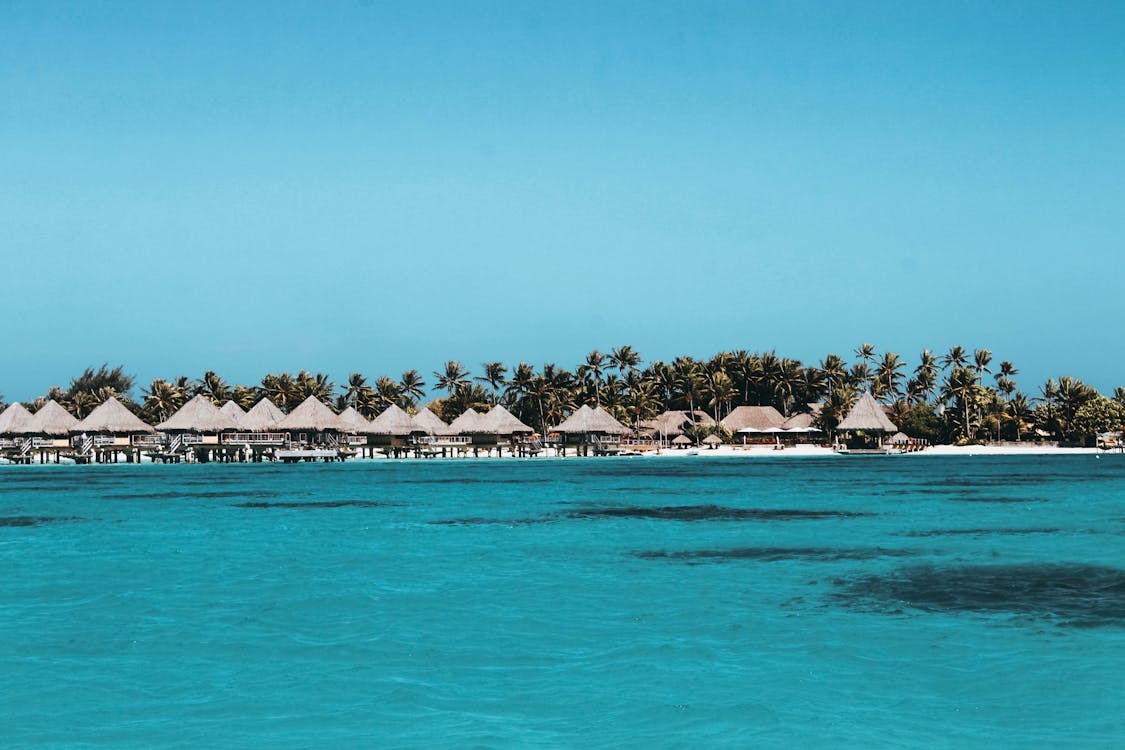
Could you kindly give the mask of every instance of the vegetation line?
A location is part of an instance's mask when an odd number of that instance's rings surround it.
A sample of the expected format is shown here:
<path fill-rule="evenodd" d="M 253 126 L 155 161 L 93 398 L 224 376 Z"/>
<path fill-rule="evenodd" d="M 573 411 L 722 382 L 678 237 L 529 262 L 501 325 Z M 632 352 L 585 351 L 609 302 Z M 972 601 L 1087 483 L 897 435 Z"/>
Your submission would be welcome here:
<path fill-rule="evenodd" d="M 501 403 L 518 418 L 545 431 L 584 404 L 603 407 L 623 423 L 636 425 L 667 409 L 706 410 L 718 421 L 741 405 L 773 406 L 786 415 L 802 411 L 817 410 L 815 425 L 831 432 L 865 389 L 883 403 L 891 420 L 909 435 L 936 443 L 1024 439 L 1029 435 L 1069 442 L 1089 442 L 1097 433 L 1121 430 L 1125 420 L 1125 388 L 1117 387 L 1110 398 L 1069 375 L 1045 381 L 1031 397 L 1017 388 L 1018 369 L 1008 360 L 995 365 L 990 350 L 955 346 L 941 356 L 924 349 L 912 371 L 897 352 L 877 353 L 873 345 L 866 343 L 855 349 L 853 362 L 831 353 L 812 366 L 771 352 L 723 351 L 704 361 L 684 356 L 645 364 L 631 345 L 619 346 L 607 354 L 594 350 L 572 370 L 548 362 L 538 369 L 522 361 L 510 369 L 501 362 L 485 362 L 476 377 L 461 363 L 451 360 L 433 374 L 435 390 L 445 393 L 426 406 L 448 422 L 470 407 L 482 411 Z M 119 397 L 134 413 L 152 425 L 165 420 L 194 395 L 203 394 L 219 404 L 231 399 L 246 410 L 264 396 L 286 413 L 311 395 L 339 410 L 351 406 L 370 419 L 392 404 L 415 411 L 426 396 L 426 383 L 416 369 L 407 370 L 397 379 L 381 374 L 372 382 L 358 371 L 339 387 L 326 374 L 309 372 L 266 374 L 257 385 L 230 384 L 210 369 L 199 378 L 155 379 L 134 399 L 134 379 L 120 367 L 87 368 L 64 389 L 57 386 L 26 406 L 33 412 L 51 398 L 81 419 L 109 397 Z"/>

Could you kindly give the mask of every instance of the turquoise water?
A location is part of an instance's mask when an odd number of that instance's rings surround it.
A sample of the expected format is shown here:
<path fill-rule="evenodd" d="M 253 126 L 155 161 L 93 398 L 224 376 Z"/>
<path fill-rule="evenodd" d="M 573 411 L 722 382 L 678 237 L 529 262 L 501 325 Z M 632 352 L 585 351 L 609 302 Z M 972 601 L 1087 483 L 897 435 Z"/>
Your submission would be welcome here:
<path fill-rule="evenodd" d="M 0 468 L 0 743 L 5 747 L 861 747 L 1121 747 L 1125 735 L 1125 456 L 947 458 L 896 456 L 873 458 L 680 458 L 365 462 L 339 465 L 210 465 Z"/>

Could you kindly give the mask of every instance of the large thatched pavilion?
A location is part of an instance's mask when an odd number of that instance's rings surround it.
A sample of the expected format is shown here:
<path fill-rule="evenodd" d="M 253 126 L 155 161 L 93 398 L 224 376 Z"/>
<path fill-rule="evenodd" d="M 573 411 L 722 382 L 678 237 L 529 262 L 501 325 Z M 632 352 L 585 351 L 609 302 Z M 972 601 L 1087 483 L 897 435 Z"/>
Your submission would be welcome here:
<path fill-rule="evenodd" d="M 898 428 L 887 416 L 884 408 L 870 393 L 864 392 L 846 416 L 837 426 L 837 433 L 843 433 L 848 450 L 862 450 L 866 449 L 881 450 L 884 438 L 897 432 Z"/>

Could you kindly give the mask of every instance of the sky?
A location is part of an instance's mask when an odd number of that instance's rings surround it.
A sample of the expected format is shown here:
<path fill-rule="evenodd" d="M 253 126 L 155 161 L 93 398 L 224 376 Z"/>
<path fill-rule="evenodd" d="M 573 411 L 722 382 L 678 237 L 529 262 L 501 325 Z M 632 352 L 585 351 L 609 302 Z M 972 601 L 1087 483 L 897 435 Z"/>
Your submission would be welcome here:
<path fill-rule="evenodd" d="M 809 362 L 870 342 L 915 362 L 921 348 L 984 347 L 1019 367 L 1021 389 L 1033 394 L 1044 379 L 1070 373 L 1106 391 L 1125 383 L 1121 290 L 1125 268 L 1125 3 L 811 3 L 799 2 L 384 2 L 104 3 L 7 0 L 0 5 L 0 273 L 4 319 L 0 390 L 8 399 L 32 399 L 91 365 L 121 364 L 140 381 L 215 370 L 232 382 L 256 383 L 264 373 L 304 368 L 334 375 L 431 372 L 448 360 L 577 364 L 589 350 L 630 344 L 648 360 L 737 349 L 770 350 Z"/>

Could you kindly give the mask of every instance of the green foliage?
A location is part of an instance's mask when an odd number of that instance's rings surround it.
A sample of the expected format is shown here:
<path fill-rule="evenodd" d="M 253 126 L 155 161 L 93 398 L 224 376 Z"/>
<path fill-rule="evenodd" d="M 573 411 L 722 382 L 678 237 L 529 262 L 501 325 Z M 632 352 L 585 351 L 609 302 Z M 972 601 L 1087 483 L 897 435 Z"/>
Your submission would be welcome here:
<path fill-rule="evenodd" d="M 1091 445 L 1098 434 L 1107 432 L 1120 433 L 1125 427 L 1125 405 L 1098 395 L 1088 400 L 1081 406 L 1076 409 L 1073 419 L 1071 434 L 1072 439 Z"/>

